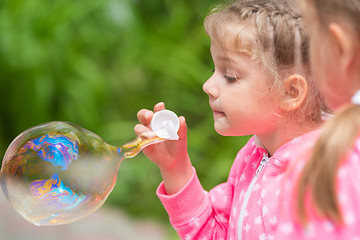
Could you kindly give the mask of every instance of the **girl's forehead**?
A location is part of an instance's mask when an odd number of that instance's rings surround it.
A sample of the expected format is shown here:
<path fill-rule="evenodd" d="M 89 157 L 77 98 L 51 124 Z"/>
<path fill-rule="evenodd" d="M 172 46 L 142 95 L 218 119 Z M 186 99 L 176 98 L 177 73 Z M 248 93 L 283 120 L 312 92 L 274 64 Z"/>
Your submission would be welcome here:
<path fill-rule="evenodd" d="M 254 67 L 256 66 L 257 69 L 263 68 L 263 64 L 255 59 L 251 56 L 245 52 L 240 51 L 231 49 L 227 49 L 215 42 L 211 42 L 211 46 L 210 48 L 212 57 L 215 65 L 219 64 L 219 66 L 224 65 L 222 66 L 226 66 L 229 68 L 237 68 L 237 69 L 241 66 L 249 66 L 249 64 Z"/>
<path fill-rule="evenodd" d="M 231 51 L 235 51 L 246 54 L 252 56 L 257 52 L 257 34 L 255 29 L 252 24 L 241 23 L 227 22 L 229 23 L 224 23 L 222 27 L 218 29 L 214 32 L 212 36 L 210 35 L 212 42 L 216 43 L 223 48 L 223 50 Z"/>

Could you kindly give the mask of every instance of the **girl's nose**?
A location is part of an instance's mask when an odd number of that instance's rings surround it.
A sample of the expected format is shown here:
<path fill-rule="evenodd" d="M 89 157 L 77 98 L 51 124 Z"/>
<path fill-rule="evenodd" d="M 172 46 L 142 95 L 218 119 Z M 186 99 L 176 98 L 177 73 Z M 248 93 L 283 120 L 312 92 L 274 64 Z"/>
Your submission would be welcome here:
<path fill-rule="evenodd" d="M 215 74 L 213 74 L 203 85 L 203 91 L 210 96 L 214 98 L 217 98 L 219 94 L 219 91 L 215 83 Z"/>

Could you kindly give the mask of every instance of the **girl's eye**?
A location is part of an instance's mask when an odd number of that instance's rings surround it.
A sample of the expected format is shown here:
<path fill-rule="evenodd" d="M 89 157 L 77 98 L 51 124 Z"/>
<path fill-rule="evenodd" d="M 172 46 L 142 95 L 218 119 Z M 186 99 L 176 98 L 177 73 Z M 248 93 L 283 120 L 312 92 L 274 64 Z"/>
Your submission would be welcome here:
<path fill-rule="evenodd" d="M 228 81 L 232 83 L 232 82 L 236 82 L 237 80 L 237 78 L 236 77 L 232 77 L 225 75 L 224 74 L 224 78 Z"/>

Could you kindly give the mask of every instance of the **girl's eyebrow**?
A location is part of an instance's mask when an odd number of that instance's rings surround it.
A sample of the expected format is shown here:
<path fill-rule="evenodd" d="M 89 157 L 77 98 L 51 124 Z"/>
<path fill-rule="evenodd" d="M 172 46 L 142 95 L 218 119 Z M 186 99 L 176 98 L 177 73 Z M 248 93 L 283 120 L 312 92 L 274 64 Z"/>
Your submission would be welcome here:
<path fill-rule="evenodd" d="M 230 61 L 229 57 L 228 57 L 221 55 L 219 56 L 215 56 L 215 58 L 221 61 Z"/>
<path fill-rule="evenodd" d="M 235 60 L 228 56 L 222 56 L 218 57 L 218 60 L 221 61 L 231 64 L 237 62 Z"/>
<path fill-rule="evenodd" d="M 239 53 L 234 56 L 231 56 L 228 54 L 223 55 L 219 56 L 218 57 L 219 60 L 226 61 L 231 63 L 235 63 L 239 61 L 243 60 L 244 57 L 249 57 L 249 55 L 243 53 Z"/>

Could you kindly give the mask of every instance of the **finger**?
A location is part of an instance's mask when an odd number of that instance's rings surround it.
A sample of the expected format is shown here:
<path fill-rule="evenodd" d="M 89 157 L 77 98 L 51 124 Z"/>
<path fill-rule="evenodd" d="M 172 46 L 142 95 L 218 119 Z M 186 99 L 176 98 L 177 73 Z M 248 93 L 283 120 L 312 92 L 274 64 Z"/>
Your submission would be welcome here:
<path fill-rule="evenodd" d="M 140 135 L 146 132 L 151 132 L 151 130 L 147 127 L 141 124 L 137 124 L 136 126 L 135 124 L 134 131 L 136 135 Z"/>
<path fill-rule="evenodd" d="M 185 117 L 181 116 L 179 118 L 180 127 L 178 133 L 180 139 L 186 139 L 187 133 L 187 126 Z"/>
<path fill-rule="evenodd" d="M 153 116 L 153 112 L 147 109 L 143 109 L 141 110 L 137 113 L 137 117 L 140 123 L 146 126 L 148 126 L 149 125 L 151 120 Z"/>
<path fill-rule="evenodd" d="M 165 105 L 164 102 L 161 102 L 157 103 L 154 107 L 154 112 L 160 111 L 165 109 Z"/>

